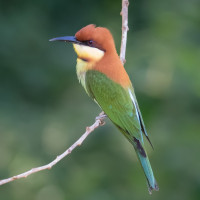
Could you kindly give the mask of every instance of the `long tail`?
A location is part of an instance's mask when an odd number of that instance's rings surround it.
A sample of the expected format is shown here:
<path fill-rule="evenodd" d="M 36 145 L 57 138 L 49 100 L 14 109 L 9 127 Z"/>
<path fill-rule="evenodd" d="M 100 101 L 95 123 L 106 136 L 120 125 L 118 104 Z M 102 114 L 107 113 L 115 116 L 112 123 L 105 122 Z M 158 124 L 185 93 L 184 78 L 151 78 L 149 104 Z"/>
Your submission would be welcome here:
<path fill-rule="evenodd" d="M 159 188 L 155 179 L 151 166 L 149 159 L 144 147 L 143 146 L 140 142 L 140 141 L 135 138 L 133 143 L 132 141 L 132 143 L 136 152 L 138 158 L 140 162 L 146 177 L 148 185 L 149 192 L 151 195 L 152 191 L 153 190 L 154 190 L 158 191 L 159 189 Z"/>

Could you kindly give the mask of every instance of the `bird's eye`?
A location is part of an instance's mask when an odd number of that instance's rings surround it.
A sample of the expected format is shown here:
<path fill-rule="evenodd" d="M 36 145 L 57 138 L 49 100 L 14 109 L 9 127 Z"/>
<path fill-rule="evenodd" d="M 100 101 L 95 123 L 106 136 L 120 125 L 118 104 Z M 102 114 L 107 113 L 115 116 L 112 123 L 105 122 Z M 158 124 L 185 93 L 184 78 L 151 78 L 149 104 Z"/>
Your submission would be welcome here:
<path fill-rule="evenodd" d="M 93 41 L 92 40 L 88 40 L 87 42 L 89 46 L 93 45 Z"/>

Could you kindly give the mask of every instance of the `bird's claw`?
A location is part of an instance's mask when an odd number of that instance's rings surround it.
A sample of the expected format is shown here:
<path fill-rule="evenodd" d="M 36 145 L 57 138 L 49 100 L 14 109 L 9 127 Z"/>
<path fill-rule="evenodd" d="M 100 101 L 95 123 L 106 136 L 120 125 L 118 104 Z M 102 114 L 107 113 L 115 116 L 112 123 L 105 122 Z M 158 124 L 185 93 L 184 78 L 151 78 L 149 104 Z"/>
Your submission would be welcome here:
<path fill-rule="evenodd" d="M 100 120 L 101 124 L 99 125 L 104 125 L 105 124 L 104 119 L 108 116 L 103 112 L 102 112 L 95 118 L 96 122 L 98 120 Z"/>

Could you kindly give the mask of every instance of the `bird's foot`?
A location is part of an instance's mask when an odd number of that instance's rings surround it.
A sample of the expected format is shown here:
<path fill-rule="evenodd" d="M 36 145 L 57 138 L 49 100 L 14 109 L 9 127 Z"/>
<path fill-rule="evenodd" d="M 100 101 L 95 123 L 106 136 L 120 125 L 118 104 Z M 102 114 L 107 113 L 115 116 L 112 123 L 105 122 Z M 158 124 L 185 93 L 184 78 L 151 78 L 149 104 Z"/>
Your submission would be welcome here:
<path fill-rule="evenodd" d="M 101 125 L 104 125 L 105 124 L 104 119 L 108 116 L 102 111 L 95 119 L 96 121 L 99 120 L 101 121 Z"/>

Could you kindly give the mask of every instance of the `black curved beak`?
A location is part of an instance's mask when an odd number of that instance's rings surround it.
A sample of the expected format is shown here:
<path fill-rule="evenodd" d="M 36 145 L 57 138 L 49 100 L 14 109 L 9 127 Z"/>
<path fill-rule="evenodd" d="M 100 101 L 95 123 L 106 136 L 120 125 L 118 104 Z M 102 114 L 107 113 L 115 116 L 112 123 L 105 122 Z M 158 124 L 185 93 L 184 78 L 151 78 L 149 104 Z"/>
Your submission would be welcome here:
<path fill-rule="evenodd" d="M 77 37 L 71 36 L 62 36 L 64 37 L 59 37 L 50 39 L 49 41 L 59 41 L 70 42 L 78 44 L 80 44 L 82 43 L 75 38 Z"/>

